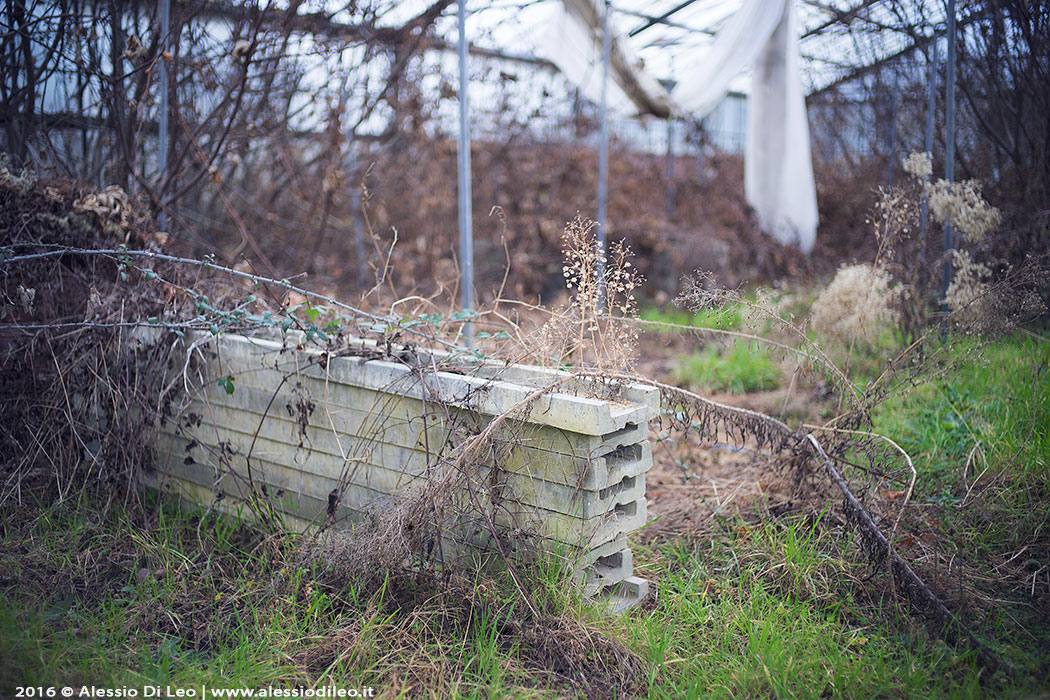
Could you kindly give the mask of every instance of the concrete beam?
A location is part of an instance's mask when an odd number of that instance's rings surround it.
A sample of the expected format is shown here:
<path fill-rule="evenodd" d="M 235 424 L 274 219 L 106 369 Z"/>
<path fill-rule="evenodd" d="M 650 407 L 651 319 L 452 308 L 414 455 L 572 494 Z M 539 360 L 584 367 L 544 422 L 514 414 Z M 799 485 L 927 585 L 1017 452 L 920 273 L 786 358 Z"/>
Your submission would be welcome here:
<path fill-rule="evenodd" d="M 614 400 L 575 394 L 587 385 L 561 372 L 534 367 L 463 363 L 452 355 L 428 356 L 425 362 L 359 356 L 368 349 L 362 344 L 351 354 L 336 355 L 311 347 L 293 334 L 285 340 L 187 333 L 186 346 L 195 347 L 192 370 L 200 382 L 180 398 L 180 409 L 158 426 L 153 440 L 158 471 L 152 482 L 189 500 L 233 510 L 262 498 L 293 528 L 349 526 L 420 488 L 430 479 L 448 479 L 455 485 L 451 496 L 465 505 L 443 527 L 448 544 L 446 558 L 485 558 L 493 536 L 488 523 L 494 523 L 499 538 L 510 537 L 512 556 L 532 556 L 538 549 L 569 554 L 584 593 L 615 611 L 643 598 L 648 584 L 632 576 L 632 559 L 626 536 L 646 523 L 645 475 L 652 463 L 647 428 L 658 407 L 659 393 L 647 387 L 625 387 Z M 453 470 L 459 449 L 498 416 L 524 403 L 518 414 L 495 429 L 466 474 Z M 527 401 L 538 388 L 557 387 Z"/>

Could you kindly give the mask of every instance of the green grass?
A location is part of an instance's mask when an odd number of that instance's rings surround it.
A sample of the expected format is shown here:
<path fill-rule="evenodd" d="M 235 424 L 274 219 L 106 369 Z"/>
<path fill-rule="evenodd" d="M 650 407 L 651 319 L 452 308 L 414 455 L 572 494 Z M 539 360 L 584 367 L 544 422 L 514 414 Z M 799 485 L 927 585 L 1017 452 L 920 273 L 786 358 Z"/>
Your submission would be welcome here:
<path fill-rule="evenodd" d="M 661 594 L 658 607 L 638 620 L 629 631 L 647 651 L 656 670 L 648 697 L 673 698 L 984 697 L 974 660 L 924 636 L 906 634 L 871 619 L 874 611 L 853 602 L 850 577 L 859 573 L 838 552 L 828 555 L 830 543 L 814 540 L 806 527 L 797 521 L 782 528 L 770 524 L 693 547 L 678 542 L 648 552 L 651 563 L 645 573 L 659 579 Z M 784 542 L 795 537 L 793 549 L 785 549 Z"/>
<path fill-rule="evenodd" d="M 677 307 L 647 307 L 641 310 L 639 317 L 643 320 L 699 328 L 738 329 L 742 324 L 741 306 L 737 304 L 730 304 L 721 309 L 702 310 L 695 314 Z"/>
<path fill-rule="evenodd" d="M 565 690 L 545 645 L 566 644 L 578 637 L 571 627 L 520 637 L 522 603 L 508 582 L 492 579 L 444 584 L 406 574 L 366 582 L 347 577 L 299 554 L 300 538 L 267 539 L 234 518 L 182 510 L 166 500 L 156 502 L 152 517 L 135 516 L 116 507 L 106 513 L 88 497 L 51 506 L 4 512 L 4 537 L 0 552 L 0 698 L 12 695 L 14 687 L 71 685 L 207 687 L 318 687 L 333 683 L 343 687 L 400 688 L 395 697 L 528 697 Z M 550 562 L 534 571 L 528 590 L 544 593 L 545 610 L 580 604 L 568 591 L 561 568 Z M 580 625 L 587 634 L 577 645 L 587 651 L 593 635 Z"/>
<path fill-rule="evenodd" d="M 876 430 L 897 440 L 913 457 L 918 471 L 917 498 L 946 506 L 946 516 L 967 515 L 965 522 L 972 526 L 965 534 L 969 542 L 1009 547 L 1050 540 L 1050 379 L 1050 343 L 1025 335 L 981 345 L 963 340 L 950 349 L 954 366 L 949 372 L 881 405 L 874 418 Z M 980 508 L 962 508 L 965 499 L 980 498 Z"/>
<path fill-rule="evenodd" d="M 735 342 L 725 351 L 712 346 L 707 347 L 698 353 L 681 357 L 671 375 L 676 383 L 697 389 L 728 392 L 738 394 L 775 389 L 780 385 L 781 369 L 770 356 L 766 347 L 755 343 Z"/>
<path fill-rule="evenodd" d="M 8 695 L 16 685 L 59 685 L 259 687 L 371 686 L 394 697 L 572 697 L 587 690 L 574 682 L 580 673 L 607 684 L 590 688 L 591 696 L 614 697 L 617 673 L 630 679 L 629 696 L 658 698 L 1007 697 L 1039 686 L 1047 646 L 1024 649 L 1027 674 L 1011 684 L 999 677 L 984 680 L 972 654 L 929 637 L 918 627 L 895 623 L 892 608 L 878 598 L 854 543 L 834 536 L 818 517 L 747 524 L 730 519 L 703 544 L 681 539 L 635 548 L 636 571 L 652 580 L 659 593 L 653 605 L 620 618 L 606 618 L 570 592 L 557 565 L 538 569 L 527 583 L 532 599 L 545 607 L 539 618 L 524 613 L 524 603 L 506 580 L 481 578 L 450 589 L 409 578 L 388 578 L 372 586 L 331 575 L 293 556 L 296 540 L 274 543 L 231 518 L 183 512 L 161 501 L 153 518 L 134 517 L 118 508 L 100 516 L 89 498 L 7 515 L 0 554 L 0 694 Z M 571 669 L 566 677 L 551 674 L 560 663 Z M 636 655 L 634 663 L 617 659 L 630 648 Z"/>
<path fill-rule="evenodd" d="M 7 535 L 0 567 L 5 584 L 0 602 L 0 656 L 11 661 L 0 670 L 0 693 L 9 693 L 14 685 L 153 684 L 225 686 L 229 677 L 257 686 L 285 678 L 293 668 L 274 657 L 277 641 L 301 635 L 313 617 L 311 607 L 273 618 L 276 624 L 264 625 L 252 591 L 259 583 L 256 577 L 268 567 L 259 557 L 243 550 L 244 544 L 259 537 L 229 518 L 204 519 L 185 516 L 168 504 L 162 504 L 155 526 L 146 531 L 123 511 L 100 517 L 86 498 L 69 505 L 43 509 L 31 527 Z M 230 568 L 241 573 L 235 578 L 225 574 Z"/>
<path fill-rule="evenodd" d="M 879 416 L 880 424 L 897 431 L 911 448 L 929 457 L 934 468 L 950 472 L 960 456 L 965 458 L 975 445 L 988 457 L 995 456 L 1005 466 L 1016 467 L 1015 474 L 1021 478 L 1046 476 L 1050 470 L 1050 342 L 1020 336 L 985 345 L 962 343 L 952 349 L 957 365 L 949 374 L 911 394 L 885 404 Z"/>

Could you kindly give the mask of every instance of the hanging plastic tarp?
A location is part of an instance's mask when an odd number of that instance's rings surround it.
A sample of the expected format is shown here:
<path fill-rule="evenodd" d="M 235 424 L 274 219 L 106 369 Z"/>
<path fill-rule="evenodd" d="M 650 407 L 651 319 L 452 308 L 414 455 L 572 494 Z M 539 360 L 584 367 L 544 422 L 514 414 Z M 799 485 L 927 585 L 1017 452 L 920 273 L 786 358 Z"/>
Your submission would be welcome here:
<path fill-rule="evenodd" d="M 713 45 L 691 74 L 683 76 L 672 96 L 680 107 L 698 116 L 707 114 L 727 92 L 729 81 L 747 67 L 753 69 L 745 156 L 745 191 L 747 199 L 756 212 L 763 230 L 782 242 L 796 245 L 806 253 L 811 252 L 815 241 L 818 215 L 807 114 L 801 81 L 796 9 L 793 0 L 746 0 L 717 34 Z"/>
<path fill-rule="evenodd" d="M 538 51 L 557 66 L 570 82 L 577 86 L 584 97 L 598 104 L 601 99 L 602 77 L 602 26 L 600 10 L 589 0 L 565 0 L 553 7 L 538 37 Z M 661 117 L 669 117 L 671 110 L 669 97 L 663 87 L 654 79 L 640 70 L 640 63 L 623 44 L 613 37 L 610 52 L 610 78 L 607 97 L 607 107 L 619 115 L 652 114 Z"/>
<path fill-rule="evenodd" d="M 808 254 L 814 246 L 818 217 L 806 107 L 802 88 L 796 10 L 793 0 L 744 0 L 739 9 L 727 20 L 701 58 L 686 69 L 679 63 L 678 85 L 671 96 L 676 110 L 699 118 L 707 115 L 726 96 L 731 80 L 750 67 L 752 78 L 745 156 L 745 193 L 764 231 L 784 243 L 794 244 Z M 549 18 L 538 47 L 587 98 L 598 103 L 601 93 L 601 30 L 599 11 L 592 0 L 563 0 Z M 614 39 L 608 93 L 608 107 L 619 114 L 646 113 L 667 116 L 662 88 L 632 61 L 625 47 Z"/>

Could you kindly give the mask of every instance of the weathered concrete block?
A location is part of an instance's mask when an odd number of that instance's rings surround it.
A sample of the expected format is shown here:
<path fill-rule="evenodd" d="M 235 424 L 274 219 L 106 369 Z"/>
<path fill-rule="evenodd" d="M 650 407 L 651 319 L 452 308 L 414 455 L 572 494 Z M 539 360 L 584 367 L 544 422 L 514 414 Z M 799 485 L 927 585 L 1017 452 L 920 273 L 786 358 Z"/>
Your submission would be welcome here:
<path fill-rule="evenodd" d="M 648 595 L 649 581 L 638 577 L 630 576 L 622 581 L 604 589 L 594 597 L 603 602 L 607 610 L 611 613 L 619 613 L 629 609 L 640 603 Z"/>
<path fill-rule="evenodd" d="M 336 356 L 316 349 L 288 347 L 277 340 L 228 336 L 211 339 L 201 335 L 187 339 L 202 362 L 194 369 L 204 380 L 182 399 L 183 412 L 163 422 L 156 432 L 157 484 L 187 499 L 231 509 L 262 497 L 290 527 L 352 523 L 409 489 L 450 474 L 462 446 L 487 427 L 495 417 L 514 410 L 471 459 L 470 469 L 456 475 L 457 520 L 445 525 L 450 550 L 464 556 L 483 551 L 495 524 L 503 553 L 523 557 L 537 545 L 568 558 L 587 595 L 605 601 L 611 611 L 638 602 L 648 590 L 644 581 L 634 578 L 627 535 L 646 523 L 645 474 L 653 463 L 646 428 L 658 405 L 659 393 L 649 387 L 627 386 L 609 400 L 576 395 L 589 385 L 560 371 L 491 363 L 456 369 L 450 353 L 431 353 L 426 363 L 409 364 L 389 357 Z M 357 349 L 379 349 L 362 342 Z"/>
<path fill-rule="evenodd" d="M 286 410 L 288 396 L 272 402 L 270 413 L 264 416 L 256 412 L 270 401 L 270 396 L 258 390 L 238 386 L 233 396 L 221 391 L 191 402 L 187 413 L 240 434 L 239 442 L 251 443 L 244 438 L 258 436 L 298 447 L 296 458 L 303 459 L 315 452 L 344 457 L 360 458 L 377 453 L 384 463 L 398 462 L 398 469 L 423 474 L 427 465 L 426 456 L 441 452 L 452 432 L 437 413 L 426 422 L 419 416 L 399 416 L 393 406 L 390 414 L 375 410 L 369 413 L 337 408 L 316 409 L 306 426 Z M 552 487 L 562 493 L 597 492 L 602 500 L 621 488 L 625 478 L 643 474 L 651 465 L 651 452 L 648 442 L 625 444 L 607 440 L 600 447 L 608 452 L 593 457 L 575 456 L 536 448 L 533 442 L 515 440 L 512 435 L 495 438 L 498 467 L 505 471 L 571 489 Z M 348 440 L 343 436 L 368 434 L 369 440 Z M 418 455 L 409 455 L 403 450 L 416 450 Z M 500 453 L 500 445 L 508 448 Z"/>
<path fill-rule="evenodd" d="M 542 387 L 531 387 L 498 379 L 441 371 L 416 371 L 404 364 L 379 359 L 365 360 L 355 357 L 331 357 L 318 350 L 304 349 L 291 354 L 279 341 L 239 336 L 223 336 L 216 342 L 219 359 L 239 366 L 250 374 L 274 369 L 298 377 L 312 377 L 328 384 L 342 384 L 411 398 L 453 404 L 484 415 L 502 415 L 520 405 Z M 622 429 L 629 423 L 645 422 L 652 414 L 652 405 L 597 399 L 563 393 L 556 387 L 537 396 L 524 406 L 522 419 L 585 435 L 600 436 Z M 550 384 L 564 377 L 552 377 Z"/>
<path fill-rule="evenodd" d="M 631 549 L 624 547 L 617 551 L 599 558 L 586 570 L 587 580 L 584 586 L 584 594 L 590 597 L 598 594 L 602 591 L 619 584 L 633 575 L 633 561 Z"/>
<path fill-rule="evenodd" d="M 314 473 L 343 475 L 351 481 L 369 476 L 379 481 L 377 487 L 391 493 L 410 484 L 413 477 L 435 476 L 449 465 L 436 457 L 419 438 L 410 446 L 385 442 L 392 437 L 384 433 L 371 440 L 356 440 L 338 432 L 318 426 L 303 426 L 286 416 L 264 416 L 223 405 L 192 401 L 190 415 L 192 425 L 168 426 L 165 430 L 215 450 L 224 444 L 231 459 L 243 460 L 251 450 L 253 457 L 293 465 Z M 535 450 L 517 447 L 493 459 L 493 464 L 479 466 L 479 474 L 487 483 L 497 485 L 510 497 L 522 502 L 588 519 L 607 512 L 615 505 L 635 500 L 644 494 L 644 474 L 652 463 L 648 443 L 620 448 L 605 456 L 590 461 L 544 452 L 537 457 Z M 545 480 L 548 473 L 558 465 L 565 471 L 575 467 L 578 485 L 587 469 L 601 469 L 608 476 L 607 485 L 600 489 Z M 436 448 L 442 443 L 435 440 L 430 444 Z"/>

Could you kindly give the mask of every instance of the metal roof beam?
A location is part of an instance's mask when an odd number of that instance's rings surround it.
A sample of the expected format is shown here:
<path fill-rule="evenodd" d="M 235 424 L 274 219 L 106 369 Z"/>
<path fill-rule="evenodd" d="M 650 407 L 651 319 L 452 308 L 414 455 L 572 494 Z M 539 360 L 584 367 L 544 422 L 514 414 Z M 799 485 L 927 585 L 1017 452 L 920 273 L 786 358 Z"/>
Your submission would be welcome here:
<path fill-rule="evenodd" d="M 703 29 L 690 26 L 667 19 L 661 19 L 645 13 L 613 5 L 612 9 L 620 13 L 646 20 L 650 20 L 656 23 L 694 33 L 698 33 L 713 36 L 715 32 L 709 29 Z"/>
<path fill-rule="evenodd" d="M 648 18 L 646 22 L 627 33 L 629 37 L 633 37 L 650 28 L 657 24 L 664 23 L 671 17 L 678 12 L 693 4 L 697 0 L 685 0 L 673 8 L 661 15 Z"/>
<path fill-rule="evenodd" d="M 882 1 L 883 0 L 865 0 L 859 4 L 847 10 L 839 10 L 824 3 L 813 0 L 806 0 L 807 4 L 822 10 L 833 13 L 833 16 L 816 27 L 807 31 L 801 35 L 801 40 L 818 34 L 830 27 L 840 23 L 848 25 L 850 21 L 858 17 L 859 13 Z"/>
<path fill-rule="evenodd" d="M 807 97 L 807 101 L 811 100 L 833 90 L 843 84 L 877 71 L 888 64 L 910 53 L 923 47 L 935 39 L 936 35 L 931 37 L 927 37 L 915 42 L 903 49 L 883 57 L 869 64 L 860 67 L 853 71 L 834 80 L 828 84 L 810 93 Z"/>
<path fill-rule="evenodd" d="M 836 88 L 841 85 L 874 72 L 894 61 L 917 50 L 921 50 L 944 34 L 946 30 L 942 28 L 929 35 L 918 37 L 907 47 L 881 58 L 869 64 L 862 66 L 851 72 L 810 93 L 807 97 L 807 101 L 820 96 Z M 956 23 L 956 32 L 960 31 L 968 25 L 986 18 L 994 11 L 985 9 L 976 11 Z"/>
<path fill-rule="evenodd" d="M 671 113 L 671 106 L 668 94 L 656 81 L 629 62 L 617 39 L 610 36 L 610 77 L 632 101 L 642 114 L 649 114 L 666 119 Z M 590 35 L 590 39 L 598 46 L 605 40 L 602 18 L 592 0 L 563 0 L 566 11 L 575 16 L 584 26 Z"/>
<path fill-rule="evenodd" d="M 275 8 L 268 4 L 264 6 L 256 0 L 238 2 L 234 0 L 187 0 L 181 4 L 190 15 L 201 15 L 235 21 L 258 21 L 261 25 L 276 29 L 349 41 L 360 41 L 391 45 L 395 45 L 406 41 L 415 29 L 428 26 L 443 12 L 452 0 L 436 0 L 420 14 L 410 19 L 403 26 L 376 26 L 368 24 L 350 24 L 337 21 L 324 12 L 299 12 L 295 9 L 289 10 Z"/>

